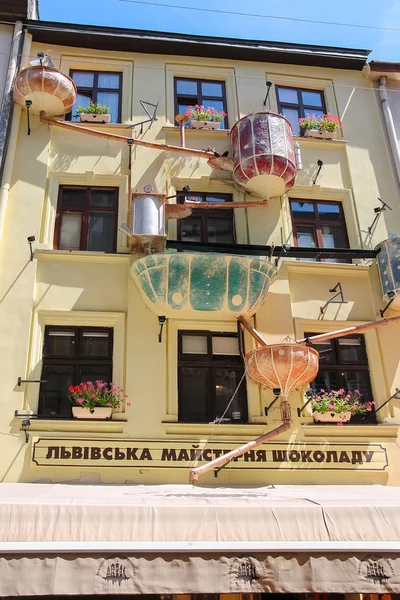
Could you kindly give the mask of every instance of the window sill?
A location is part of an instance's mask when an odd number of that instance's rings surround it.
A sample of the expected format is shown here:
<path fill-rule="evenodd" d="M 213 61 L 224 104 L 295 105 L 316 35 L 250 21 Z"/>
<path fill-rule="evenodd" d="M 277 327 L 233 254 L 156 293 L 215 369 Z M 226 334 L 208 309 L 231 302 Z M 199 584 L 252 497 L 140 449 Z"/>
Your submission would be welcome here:
<path fill-rule="evenodd" d="M 283 258 L 285 264 L 289 272 L 297 273 L 318 274 L 332 274 L 358 276 L 368 276 L 370 267 L 366 265 L 362 265 L 350 263 L 313 262 L 303 261 L 293 259 Z"/>
<path fill-rule="evenodd" d="M 166 434 L 179 435 L 201 435 L 206 434 L 208 435 L 213 433 L 219 437 L 223 436 L 238 437 L 251 437 L 251 438 L 263 435 L 268 428 L 267 423 L 263 424 L 253 423 L 239 423 L 233 424 L 222 423 L 216 430 L 217 424 L 213 423 L 189 423 L 167 422 L 164 421 L 163 424 Z"/>
<path fill-rule="evenodd" d="M 34 256 L 39 261 L 57 261 L 61 262 L 63 261 L 78 262 L 101 263 L 125 263 L 129 262 L 129 254 L 115 253 L 108 253 L 84 251 L 71 251 L 48 249 L 36 249 Z"/>
<path fill-rule="evenodd" d="M 332 139 L 320 139 L 308 137 L 300 136 L 293 136 L 293 140 L 301 142 L 302 145 L 309 145 L 313 146 L 315 143 L 319 146 L 323 145 L 328 146 L 346 145 L 349 142 L 345 139 L 340 138 Z"/>
<path fill-rule="evenodd" d="M 116 420 L 79 419 L 73 419 L 38 418 L 30 421 L 28 432 L 71 432 L 75 433 L 79 432 L 86 433 L 124 433 L 124 425 L 127 421 L 126 419 Z M 19 431 L 23 431 L 22 425 Z"/>
<path fill-rule="evenodd" d="M 313 437 L 326 438 L 338 437 L 359 438 L 364 438 L 368 439 L 373 438 L 397 438 L 400 424 L 381 423 L 364 425 L 360 424 L 349 424 L 341 426 L 336 425 L 317 425 L 313 423 L 302 424 L 301 428 L 305 438 Z"/>
<path fill-rule="evenodd" d="M 185 128 L 185 137 L 193 138 L 198 137 L 210 137 L 220 139 L 224 139 L 229 138 L 230 133 L 230 129 L 219 129 L 215 130 L 209 129 L 195 129 Z M 179 127 L 171 125 L 165 125 L 161 128 L 166 134 L 170 133 L 179 137 L 180 133 Z"/>
<path fill-rule="evenodd" d="M 68 123 L 72 123 L 72 124 L 87 128 L 102 129 L 112 129 L 123 130 L 132 129 L 128 123 L 105 123 L 91 122 L 69 121 L 65 121 Z M 129 137 L 128 135 L 125 137 Z"/>

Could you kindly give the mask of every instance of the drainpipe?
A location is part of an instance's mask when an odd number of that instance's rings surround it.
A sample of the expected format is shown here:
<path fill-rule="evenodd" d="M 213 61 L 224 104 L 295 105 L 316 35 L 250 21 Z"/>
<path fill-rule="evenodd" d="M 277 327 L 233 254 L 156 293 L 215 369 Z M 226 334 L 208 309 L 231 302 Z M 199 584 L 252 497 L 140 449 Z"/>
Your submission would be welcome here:
<path fill-rule="evenodd" d="M 393 159 L 397 176 L 398 183 L 400 184 L 400 151 L 391 109 L 386 86 L 387 78 L 388 77 L 382 76 L 379 81 L 379 87 L 378 87 L 382 110 L 386 126 Z"/>
<path fill-rule="evenodd" d="M 4 145 L 1 149 L 1 151 L 7 150 L 4 158 L 1 181 L 0 196 L 0 240 L 1 242 L 10 187 L 11 187 L 11 179 L 16 149 L 21 117 L 21 107 L 15 104 L 13 107 L 11 126 L 9 130 L 9 134 L 5 140 Z M 23 60 L 17 60 L 17 54 L 14 63 L 13 76 L 9 68 L 7 79 L 6 89 L 4 97 L 6 100 L 6 94 L 8 89 L 10 104 L 12 101 L 12 85 L 19 66 L 23 67 L 28 63 L 32 36 L 25 32 L 24 37 L 20 29 L 19 39 L 24 38 L 22 52 Z"/>

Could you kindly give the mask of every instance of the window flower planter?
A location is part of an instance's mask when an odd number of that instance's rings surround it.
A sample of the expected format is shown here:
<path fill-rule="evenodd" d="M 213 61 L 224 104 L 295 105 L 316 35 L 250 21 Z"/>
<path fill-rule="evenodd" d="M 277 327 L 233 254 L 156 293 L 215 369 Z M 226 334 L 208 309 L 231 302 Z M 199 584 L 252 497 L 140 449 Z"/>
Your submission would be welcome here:
<path fill-rule="evenodd" d="M 313 416 L 315 422 L 347 422 L 351 420 L 352 413 L 348 411 L 340 413 L 329 412 L 327 413 L 320 413 L 314 411 Z"/>
<path fill-rule="evenodd" d="M 336 138 L 336 135 L 337 131 L 331 131 L 333 132 L 325 131 L 321 131 L 317 129 L 303 129 L 302 132 L 303 137 L 313 138 L 318 139 L 332 139 Z"/>
<path fill-rule="evenodd" d="M 96 407 L 91 411 L 87 408 L 73 406 L 72 411 L 73 417 L 79 419 L 101 419 L 103 420 L 110 419 L 112 414 L 112 407 Z"/>
<path fill-rule="evenodd" d="M 191 120 L 190 123 L 190 128 L 197 129 L 213 129 L 215 130 L 220 128 L 220 126 L 221 122 L 215 121 L 207 121 Z"/>
<path fill-rule="evenodd" d="M 92 122 L 105 123 L 109 123 L 111 115 L 109 114 L 96 114 L 84 113 L 80 113 L 80 121 L 83 122 Z"/>

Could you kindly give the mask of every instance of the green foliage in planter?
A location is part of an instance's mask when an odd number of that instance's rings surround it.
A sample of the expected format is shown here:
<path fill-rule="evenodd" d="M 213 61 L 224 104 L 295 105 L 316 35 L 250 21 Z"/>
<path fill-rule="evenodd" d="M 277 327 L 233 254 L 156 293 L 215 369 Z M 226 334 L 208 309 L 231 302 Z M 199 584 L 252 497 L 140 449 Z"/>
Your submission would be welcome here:
<path fill-rule="evenodd" d="M 79 106 L 76 111 L 76 116 L 78 116 L 82 113 L 89 114 L 110 114 L 110 107 L 103 105 L 98 104 L 91 101 L 88 107 L 85 107 Z"/>

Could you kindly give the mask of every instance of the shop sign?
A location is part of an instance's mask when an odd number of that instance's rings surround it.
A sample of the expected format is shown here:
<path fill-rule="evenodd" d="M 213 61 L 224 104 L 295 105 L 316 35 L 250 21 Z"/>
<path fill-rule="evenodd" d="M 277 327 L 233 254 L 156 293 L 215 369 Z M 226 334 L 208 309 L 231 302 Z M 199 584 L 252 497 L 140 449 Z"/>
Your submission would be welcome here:
<path fill-rule="evenodd" d="M 34 438 L 32 450 L 32 462 L 39 467 L 49 466 L 66 467 L 122 467 L 187 469 L 196 465 L 211 461 L 233 450 L 239 444 L 231 442 L 200 442 L 162 440 L 102 439 Z M 285 469 L 349 470 L 384 471 L 388 465 L 386 449 L 379 443 L 363 444 L 344 444 L 307 442 L 285 443 L 267 443 L 247 452 L 243 456 L 233 459 L 228 466 L 232 469 Z"/>

